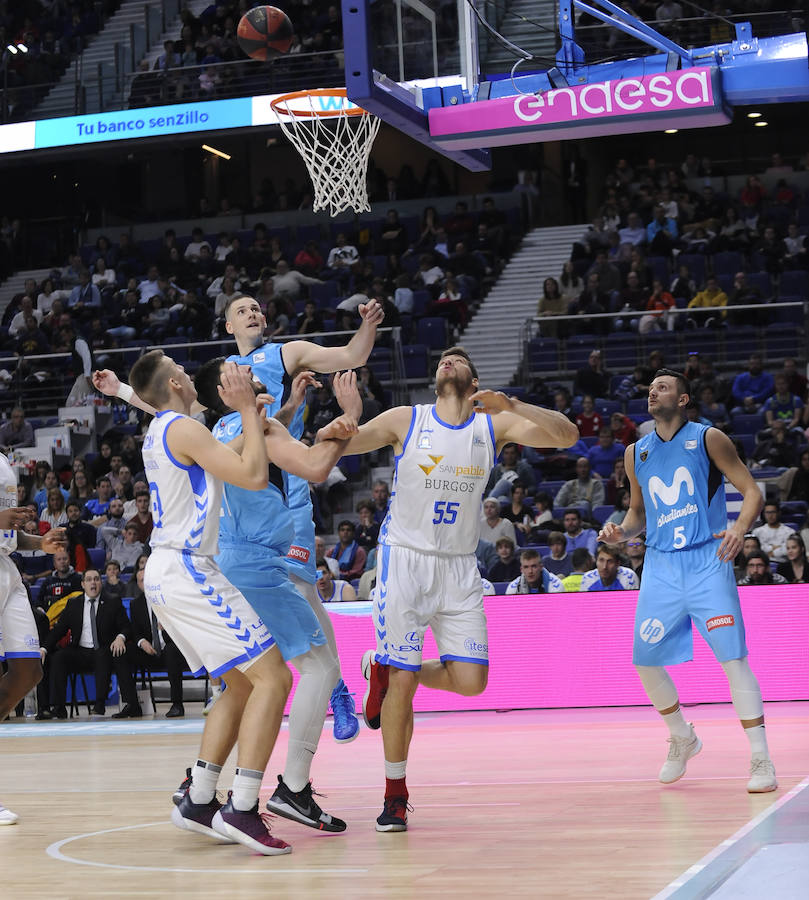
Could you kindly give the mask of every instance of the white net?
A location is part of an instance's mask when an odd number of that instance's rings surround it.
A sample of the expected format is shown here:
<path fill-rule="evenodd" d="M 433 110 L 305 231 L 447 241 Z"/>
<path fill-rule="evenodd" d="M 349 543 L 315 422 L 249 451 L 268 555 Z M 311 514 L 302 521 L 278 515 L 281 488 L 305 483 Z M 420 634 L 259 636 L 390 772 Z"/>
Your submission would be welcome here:
<path fill-rule="evenodd" d="M 367 189 L 367 170 L 370 151 L 380 126 L 379 118 L 363 110 L 357 114 L 355 106 L 350 114 L 342 101 L 337 113 L 323 117 L 320 97 L 307 95 L 276 99 L 272 104 L 279 116 L 279 122 L 284 132 L 303 158 L 312 181 L 314 190 L 313 211 L 327 210 L 332 217 L 350 208 L 356 213 L 370 210 Z"/>

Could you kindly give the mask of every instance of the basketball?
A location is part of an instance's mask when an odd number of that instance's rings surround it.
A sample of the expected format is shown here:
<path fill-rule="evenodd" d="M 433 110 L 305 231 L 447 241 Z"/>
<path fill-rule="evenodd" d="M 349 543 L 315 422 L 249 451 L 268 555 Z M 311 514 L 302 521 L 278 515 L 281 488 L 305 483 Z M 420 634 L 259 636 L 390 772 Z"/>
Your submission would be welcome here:
<path fill-rule="evenodd" d="M 239 22 L 237 30 L 237 40 L 242 50 L 253 59 L 266 60 L 277 54 L 286 52 L 291 45 L 293 30 L 292 22 L 281 9 L 273 6 L 259 6 L 248 11 Z"/>

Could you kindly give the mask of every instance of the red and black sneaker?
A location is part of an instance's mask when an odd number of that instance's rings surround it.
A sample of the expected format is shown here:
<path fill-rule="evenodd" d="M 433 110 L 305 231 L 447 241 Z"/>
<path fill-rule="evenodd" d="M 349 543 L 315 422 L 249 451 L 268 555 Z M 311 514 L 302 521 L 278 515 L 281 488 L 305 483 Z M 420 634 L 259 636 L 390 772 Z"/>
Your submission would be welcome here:
<path fill-rule="evenodd" d="M 385 798 L 384 803 L 383 811 L 376 821 L 376 831 L 381 832 L 399 832 L 407 830 L 407 815 L 408 811 L 413 811 L 406 797 L 400 796 L 398 797 Z"/>
<path fill-rule="evenodd" d="M 388 688 L 389 667 L 376 661 L 375 656 L 375 651 L 369 649 L 363 656 L 361 666 L 363 676 L 369 684 L 363 699 L 363 717 L 366 724 L 370 729 L 376 730 L 380 728 L 381 707 Z"/>
<path fill-rule="evenodd" d="M 186 776 L 185 778 L 174 792 L 172 796 L 172 801 L 176 807 L 182 802 L 183 798 L 188 791 L 192 782 L 191 773 L 191 768 L 186 768 Z"/>

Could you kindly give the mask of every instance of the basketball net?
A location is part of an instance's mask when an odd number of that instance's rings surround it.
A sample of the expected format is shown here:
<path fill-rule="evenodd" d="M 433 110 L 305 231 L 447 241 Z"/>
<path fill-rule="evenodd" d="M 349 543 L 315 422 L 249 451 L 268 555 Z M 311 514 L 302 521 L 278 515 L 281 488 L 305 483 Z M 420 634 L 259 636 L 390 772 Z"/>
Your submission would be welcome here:
<path fill-rule="evenodd" d="M 272 100 L 270 104 L 278 116 L 279 124 L 304 160 L 314 188 L 313 211 L 327 210 L 332 217 L 350 208 L 356 213 L 370 210 L 367 189 L 367 169 L 370 152 L 380 125 L 380 119 L 348 101 L 345 89 L 331 88 L 288 93 Z"/>

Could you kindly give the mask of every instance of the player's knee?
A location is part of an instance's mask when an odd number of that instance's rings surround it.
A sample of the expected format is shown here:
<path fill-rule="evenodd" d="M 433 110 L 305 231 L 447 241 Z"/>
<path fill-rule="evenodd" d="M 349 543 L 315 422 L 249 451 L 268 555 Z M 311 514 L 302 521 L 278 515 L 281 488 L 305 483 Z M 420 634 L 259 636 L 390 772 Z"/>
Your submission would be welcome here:
<path fill-rule="evenodd" d="M 449 666 L 450 675 L 455 688 L 455 692 L 463 696 L 475 696 L 480 694 L 486 689 L 488 681 L 488 666 L 474 664 L 452 663 Z"/>
<path fill-rule="evenodd" d="M 414 695 L 418 685 L 418 677 L 417 673 L 409 670 L 399 669 L 394 666 L 390 667 L 389 681 L 387 693 L 403 697 Z"/>

